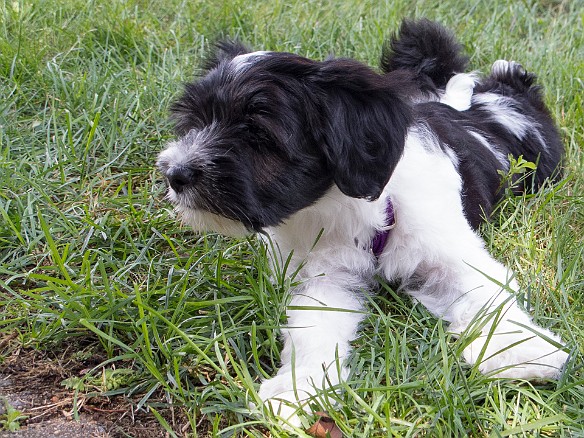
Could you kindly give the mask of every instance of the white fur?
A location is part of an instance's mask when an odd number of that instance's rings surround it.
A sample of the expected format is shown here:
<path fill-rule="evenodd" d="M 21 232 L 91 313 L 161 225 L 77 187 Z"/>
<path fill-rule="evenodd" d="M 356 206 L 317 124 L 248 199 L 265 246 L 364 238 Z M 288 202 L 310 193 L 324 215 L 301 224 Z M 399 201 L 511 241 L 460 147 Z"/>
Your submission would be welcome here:
<path fill-rule="evenodd" d="M 224 235 L 234 237 L 242 237 L 250 234 L 249 230 L 241 223 L 207 211 L 199 209 L 195 210 L 188 208 L 184 208 L 178 205 L 175 208 L 176 213 L 183 223 L 191 227 L 196 231 L 207 231 L 211 230 Z M 167 197 L 172 203 L 177 195 L 171 188 L 170 188 Z"/>
<path fill-rule="evenodd" d="M 486 149 L 491 151 L 491 152 L 503 167 L 507 172 L 510 166 L 508 157 L 499 150 L 497 149 L 496 145 L 490 142 L 482 135 L 472 130 L 468 130 L 469 134 L 473 135 Z"/>
<path fill-rule="evenodd" d="M 531 133 L 536 136 L 542 147 L 546 150 L 546 144 L 539 131 L 540 127 L 534 120 L 518 112 L 514 107 L 514 103 L 512 98 L 493 93 L 479 93 L 472 96 L 472 102 L 478 104 L 484 105 L 491 113 L 491 117 L 496 121 L 504 126 L 518 138 L 523 139 L 527 133 Z M 498 60 L 493 63 L 491 70 L 493 75 L 498 76 L 502 76 L 511 69 L 519 68 L 524 71 L 520 64 L 513 61 L 502 60 Z"/>
<path fill-rule="evenodd" d="M 177 141 L 171 141 L 163 151 L 159 154 L 157 162 L 160 163 L 165 161 L 177 165 L 187 165 L 189 161 L 195 160 L 199 166 L 205 166 L 208 161 L 214 158 L 212 151 L 206 146 L 221 129 L 218 124 L 213 123 L 199 130 L 193 129 L 187 133 L 184 137 Z"/>
<path fill-rule="evenodd" d="M 280 262 L 284 260 L 293 252 L 289 269 L 294 271 L 304 264 L 297 279 L 302 282 L 294 291 L 287 313 L 288 321 L 282 332 L 284 347 L 281 355 L 282 365 L 276 376 L 262 383 L 259 393 L 260 397 L 285 420 L 295 426 L 300 425 L 296 413 L 298 406 L 307 408 L 306 402 L 315 392 L 315 388 L 326 388 L 330 384 L 335 385 L 349 374 L 343 363 L 350 350 L 349 342 L 355 338 L 358 326 L 364 316 L 363 294 L 368 287 L 375 270 L 375 259 L 369 247 L 375 229 L 383 228 L 385 220 L 385 207 L 379 202 L 373 203 L 345 196 L 335 186 L 316 204 L 299 212 L 283 225 L 268 230 L 269 236 L 276 245 Z"/>
<path fill-rule="evenodd" d="M 558 375 L 568 355 L 536 334 L 540 333 L 560 345 L 561 339 L 547 330 L 537 327 L 519 307 L 510 292 L 518 288 L 511 271 L 492 258 L 484 247 L 483 241 L 471 228 L 464 216 L 461 198 L 461 180 L 453 163 L 426 130 L 412 129 L 408 135 L 405 152 L 381 198 L 373 202 L 345 197 L 336 187 L 314 205 L 297 213 L 284 224 L 268 231 L 279 252 L 276 256 L 284 259 L 293 251 L 290 271 L 298 270 L 301 283 L 294 291 L 288 311 L 288 324 L 282 331 L 284 343 L 281 368 L 276 376 L 263 382 L 258 395 L 291 425 L 300 425 L 296 409 L 307 409 L 307 402 L 317 390 L 336 384 L 348 374 L 343 366 L 364 311 L 362 296 L 376 270 L 389 280 L 406 280 L 404 290 L 436 315 L 451 323 L 450 330 L 459 334 L 478 326 L 476 337 L 464 351 L 466 361 L 478 364 L 479 370 L 499 376 L 523 378 L 550 378 Z M 393 201 L 397 219 L 385 249 L 377 263 L 368 246 L 375 231 L 383 226 L 387 196 Z M 425 283 L 415 282 L 409 288 L 407 278 L 425 279 Z"/>
<path fill-rule="evenodd" d="M 518 68 L 525 72 L 522 66 L 518 63 L 514 61 L 510 61 L 501 59 L 495 61 L 492 66 L 491 70 L 493 75 L 502 75 L 506 73 L 510 68 Z"/>
<path fill-rule="evenodd" d="M 459 111 L 464 111 L 469 109 L 471 105 L 472 97 L 475 84 L 478 80 L 478 76 L 473 73 L 461 73 L 453 76 L 448 82 L 443 93 L 440 97 L 440 102 L 446 104 Z"/>
<path fill-rule="evenodd" d="M 483 371 L 502 376 L 545 378 L 557 376 L 567 357 L 565 353 L 536 335 L 538 332 L 560 344 L 561 340 L 549 331 L 537 327 L 519 307 L 509 291 L 517 291 L 518 287 L 510 270 L 492 258 L 484 246 L 483 240 L 475 233 L 465 219 L 460 195 L 462 184 L 453 164 L 442 153 L 437 144 L 434 150 L 422 145 L 429 140 L 413 137 L 408 140 L 406 153 L 400 162 L 387 188 L 400 219 L 392 233 L 379 265 L 387 279 L 402 279 L 414 276 L 426 280 L 424 284 L 405 291 L 423 304 L 433 313 L 451 323 L 450 330 L 461 334 L 483 313 L 500 312 L 501 316 L 489 345 L 489 352 L 495 353 L 518 341 L 526 340 L 521 344 L 491 358 L 489 353 L 478 367 Z M 482 330 L 483 335 L 469 346 L 463 355 L 474 364 L 491 327 L 490 322 Z M 526 325 L 526 329 L 515 323 Z"/>
<path fill-rule="evenodd" d="M 254 51 L 256 52 L 247 53 L 239 55 L 235 57 L 231 60 L 231 64 L 233 68 L 236 73 L 240 73 L 246 70 L 255 60 L 264 56 L 270 52 L 267 51 Z"/>
<path fill-rule="evenodd" d="M 503 126 L 520 140 L 524 138 L 528 133 L 535 135 L 543 150 L 547 149 L 546 143 L 539 131 L 540 127 L 538 123 L 532 119 L 518 112 L 514 107 L 514 103 L 512 98 L 493 93 L 479 93 L 472 96 L 472 104 L 482 104 L 490 113 L 490 118 Z"/>

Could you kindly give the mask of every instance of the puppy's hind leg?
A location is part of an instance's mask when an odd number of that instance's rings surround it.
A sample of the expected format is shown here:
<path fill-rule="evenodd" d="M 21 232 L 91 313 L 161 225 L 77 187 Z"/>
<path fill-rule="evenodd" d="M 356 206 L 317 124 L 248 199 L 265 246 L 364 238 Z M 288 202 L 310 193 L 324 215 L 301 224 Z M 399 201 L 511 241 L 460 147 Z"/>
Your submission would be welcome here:
<path fill-rule="evenodd" d="M 562 340 L 550 331 L 537 326 L 526 312 L 519 307 L 515 297 L 518 287 L 511 271 L 493 259 L 484 249 L 473 256 L 467 255 L 463 265 L 459 265 L 457 271 L 443 274 L 442 279 L 449 280 L 447 284 L 433 283 L 427 284 L 416 290 L 410 290 L 411 294 L 428 307 L 430 311 L 450 322 L 450 330 L 454 333 L 461 333 L 474 339 L 463 351 L 464 358 L 471 364 L 477 363 L 480 371 L 500 377 L 535 379 L 554 378 L 558 377 L 568 356 L 562 349 Z M 418 275 L 423 275 L 423 268 Z"/>
<path fill-rule="evenodd" d="M 485 248 L 482 239 L 475 233 L 466 219 L 463 211 L 459 178 L 449 159 L 439 151 L 430 152 L 422 147 L 407 152 L 391 180 L 390 194 L 396 210 L 397 225 L 392 231 L 386 250 L 380 259 L 381 269 L 387 279 L 401 281 L 403 290 L 420 302 L 434 314 L 448 321 L 452 332 L 478 335 L 463 351 L 464 358 L 472 364 L 477 363 L 481 372 L 504 377 L 525 378 L 554 378 L 559 375 L 569 355 L 561 349 L 562 340 L 550 331 L 537 326 L 519 306 L 515 297 L 518 286 L 511 271 L 493 258 Z M 433 175 L 432 183 L 422 180 L 422 176 Z M 425 183 L 412 183 L 412 176 Z"/>

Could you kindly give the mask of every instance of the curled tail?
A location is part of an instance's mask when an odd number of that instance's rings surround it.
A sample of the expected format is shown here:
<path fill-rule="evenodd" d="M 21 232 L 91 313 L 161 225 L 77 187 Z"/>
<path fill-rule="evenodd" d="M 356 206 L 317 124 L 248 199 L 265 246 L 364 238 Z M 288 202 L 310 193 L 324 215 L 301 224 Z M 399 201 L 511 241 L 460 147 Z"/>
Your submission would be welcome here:
<path fill-rule="evenodd" d="M 468 62 L 468 58 L 462 54 L 462 47 L 451 32 L 439 24 L 426 19 L 416 20 L 405 19 L 402 23 L 398 34 L 393 36 L 384 46 L 381 59 L 381 70 L 386 73 L 399 69 L 412 71 L 422 91 L 434 93 L 439 89 L 443 89 L 454 74 L 464 72 Z"/>

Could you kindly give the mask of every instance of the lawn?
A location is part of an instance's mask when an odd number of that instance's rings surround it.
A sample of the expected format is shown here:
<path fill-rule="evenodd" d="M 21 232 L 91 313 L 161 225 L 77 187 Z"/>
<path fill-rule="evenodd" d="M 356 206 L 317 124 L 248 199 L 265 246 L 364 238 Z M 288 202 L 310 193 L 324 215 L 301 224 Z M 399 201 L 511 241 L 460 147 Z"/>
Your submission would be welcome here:
<path fill-rule="evenodd" d="M 197 73 L 208 48 L 218 37 L 236 37 L 258 49 L 289 51 L 316 58 L 334 55 L 353 57 L 376 67 L 384 39 L 396 31 L 403 16 L 436 19 L 455 31 L 470 57 L 471 68 L 486 73 L 494 60 L 515 59 L 537 74 L 566 145 L 565 179 L 535 195 L 507 198 L 481 231 L 491 252 L 514 269 L 523 287 L 522 299 L 538 323 L 560 334 L 573 355 L 560 381 L 534 382 L 488 379 L 460 359 L 462 343 L 448 334 L 446 325 L 383 283 L 370 301 L 369 312 L 350 360 L 351 376 L 336 393 L 321 394 L 314 400 L 314 411 L 328 411 L 346 436 L 584 436 L 584 155 L 581 148 L 584 142 L 584 0 L 506 1 L 452 0 L 433 1 L 323 0 L 252 1 L 170 0 L 89 1 L 85 0 L 0 1 L 0 374 L 20 378 L 24 368 L 30 385 L 49 379 L 73 396 L 67 408 L 73 417 L 99 409 L 123 417 L 126 410 L 158 424 L 151 436 L 230 436 L 287 436 L 270 414 L 253 407 L 261 379 L 275 374 L 281 347 L 275 331 L 283 322 L 290 279 L 282 272 L 270 275 L 266 252 L 255 238 L 239 241 L 215 235 L 198 235 L 180 225 L 164 199 L 165 185 L 154 166 L 157 154 L 172 137 L 167 110 L 183 83 Z M 54 363 L 60 372 L 34 375 L 35 367 L 26 363 Z M 130 423 L 122 428 L 128 436 L 144 437 Z M 9 423 L 0 410 L 0 431 Z M 112 437 L 125 433 L 111 425 Z M 306 427 L 315 420 L 307 415 Z"/>

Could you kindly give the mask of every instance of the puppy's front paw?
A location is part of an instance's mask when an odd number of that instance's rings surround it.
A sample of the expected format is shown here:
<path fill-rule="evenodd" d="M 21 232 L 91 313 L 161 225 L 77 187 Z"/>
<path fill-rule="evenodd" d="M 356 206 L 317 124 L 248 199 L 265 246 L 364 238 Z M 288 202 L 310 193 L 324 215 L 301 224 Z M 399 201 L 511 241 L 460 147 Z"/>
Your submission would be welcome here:
<path fill-rule="evenodd" d="M 310 399 L 316 392 L 314 385 L 310 385 L 311 377 L 304 375 L 300 376 L 296 376 L 296 382 L 291 372 L 281 372 L 274 377 L 263 382 L 260 387 L 259 394 L 265 408 L 269 409 L 273 414 L 279 417 L 283 426 L 294 427 L 301 427 L 301 422 L 300 415 L 304 412 L 309 412 L 308 403 Z"/>
<path fill-rule="evenodd" d="M 531 322 L 524 324 L 532 329 L 530 330 L 510 321 L 500 321 L 492 335 L 484 332 L 463 351 L 463 355 L 468 362 L 472 364 L 479 362 L 478 367 L 482 373 L 491 373 L 496 377 L 531 379 L 553 379 L 558 378 L 569 356 L 569 355 L 557 346 L 563 343 L 558 336 L 547 330 L 536 326 Z"/>
<path fill-rule="evenodd" d="M 322 368 L 317 369 L 298 367 L 293 373 L 285 368 L 281 369 L 276 376 L 263 382 L 259 390 L 259 395 L 265 407 L 280 418 L 283 427 L 301 427 L 301 417 L 303 413 L 311 413 L 309 404 L 319 389 L 324 389 L 339 382 L 339 371 L 326 373 Z M 340 376 L 345 376 L 349 373 L 345 368 L 341 368 Z"/>
<path fill-rule="evenodd" d="M 275 397 L 263 400 L 264 405 L 264 409 L 266 409 L 278 418 L 278 423 L 285 429 L 291 430 L 295 428 L 302 428 L 302 422 L 301 418 L 304 413 L 309 413 L 308 400 L 296 400 L 296 394 L 292 391 L 287 391 Z"/>

